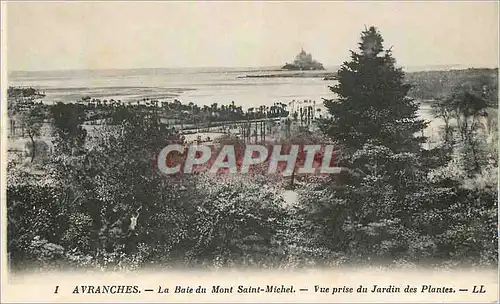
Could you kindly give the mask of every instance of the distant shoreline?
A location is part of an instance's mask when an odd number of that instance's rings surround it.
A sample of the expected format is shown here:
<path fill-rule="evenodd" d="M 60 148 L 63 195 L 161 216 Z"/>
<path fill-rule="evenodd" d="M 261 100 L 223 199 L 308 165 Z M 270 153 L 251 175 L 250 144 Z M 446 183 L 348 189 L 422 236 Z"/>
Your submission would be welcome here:
<path fill-rule="evenodd" d="M 77 72 L 95 73 L 110 72 L 120 72 L 127 71 L 143 73 L 145 71 L 166 71 L 177 72 L 181 71 L 206 72 L 210 73 L 217 72 L 269 72 L 290 71 L 280 68 L 282 67 L 277 65 L 275 66 L 264 66 L 260 67 L 244 66 L 227 66 L 215 67 L 217 66 L 185 67 L 153 67 L 131 68 L 100 68 L 94 69 L 74 68 L 60 69 L 38 70 L 7 69 L 7 75 L 10 76 L 17 74 L 57 73 L 70 74 Z M 463 70 L 472 69 L 497 69 L 499 66 L 491 65 L 475 65 L 453 64 L 446 64 L 444 65 L 401 65 L 396 66 L 404 69 L 405 73 L 435 71 Z M 326 65 L 324 70 L 338 70 L 341 65 Z"/>
<path fill-rule="evenodd" d="M 236 78 L 323 78 L 326 80 L 330 80 L 334 79 L 337 75 L 337 73 L 335 72 L 327 72 L 321 71 L 323 72 L 301 72 L 287 73 L 273 74 L 269 74 L 249 75 L 239 76 Z M 282 71 L 285 72 L 287 71 Z"/>
<path fill-rule="evenodd" d="M 277 74 L 265 74 L 249 75 L 239 76 L 236 78 L 304 78 L 322 78 L 325 80 L 336 80 L 337 76 L 337 72 L 313 71 L 315 72 L 295 72 L 291 73 L 287 71 L 282 70 L 283 73 Z M 406 78 L 420 77 L 428 75 L 432 75 L 438 77 L 448 73 L 453 73 L 457 74 L 470 73 L 475 71 L 480 72 L 495 71 L 499 68 L 459 68 L 455 69 L 451 68 L 449 69 L 432 70 L 412 71 L 406 71 L 405 74 Z"/>
<path fill-rule="evenodd" d="M 216 77 L 208 75 L 192 79 L 189 73 L 179 78 L 169 78 L 163 75 L 152 75 L 156 77 L 153 81 L 147 82 L 149 74 L 132 77 L 117 75 L 98 75 L 99 81 L 95 82 L 85 74 L 80 79 L 78 75 L 70 75 L 66 77 L 41 79 L 40 84 L 36 77 L 23 79 L 17 84 L 9 82 L 9 86 L 20 87 L 32 87 L 40 90 L 47 96 L 43 99 L 45 103 L 77 101 L 87 96 L 104 100 L 118 100 L 129 103 L 146 101 L 151 99 L 164 100 L 180 99 L 187 103 L 191 102 L 202 105 L 210 105 L 214 103 L 227 104 L 237 100 L 244 108 L 255 107 L 254 99 L 267 104 L 271 104 L 277 101 L 286 102 L 292 99 L 311 99 L 319 100 L 332 94 L 328 88 L 336 79 L 337 71 L 330 69 L 326 71 L 279 71 L 262 70 L 251 73 L 245 73 L 241 71 L 214 72 Z M 433 100 L 450 94 L 456 85 L 469 79 L 490 79 L 493 84 L 497 83 L 498 69 L 494 68 L 474 69 L 461 69 L 409 72 L 405 72 L 405 81 L 412 86 L 408 96 L 418 100 Z M 59 84 L 63 83 L 66 87 L 44 87 L 52 84 L 53 79 Z M 313 86 L 309 90 L 307 86 Z"/>

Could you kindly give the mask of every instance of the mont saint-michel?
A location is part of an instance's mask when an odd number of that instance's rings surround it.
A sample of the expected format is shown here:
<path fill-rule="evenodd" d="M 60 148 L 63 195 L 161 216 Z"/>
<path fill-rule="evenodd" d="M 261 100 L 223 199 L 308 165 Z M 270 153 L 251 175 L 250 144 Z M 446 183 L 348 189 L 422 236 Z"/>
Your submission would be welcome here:
<path fill-rule="evenodd" d="M 308 53 L 305 52 L 302 48 L 301 51 L 296 57 L 292 64 L 286 63 L 282 68 L 282 69 L 289 70 L 325 70 L 322 63 L 321 63 L 317 61 L 312 58 L 312 54 Z"/>

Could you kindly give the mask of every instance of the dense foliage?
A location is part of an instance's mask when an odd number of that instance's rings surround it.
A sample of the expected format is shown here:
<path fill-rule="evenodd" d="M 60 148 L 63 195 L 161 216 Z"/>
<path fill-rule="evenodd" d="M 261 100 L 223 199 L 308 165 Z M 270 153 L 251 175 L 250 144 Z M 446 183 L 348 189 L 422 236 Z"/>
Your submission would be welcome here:
<path fill-rule="evenodd" d="M 409 95 L 414 98 L 426 100 L 433 100 L 445 97 L 454 93 L 457 86 L 467 83 L 475 83 L 476 86 L 482 89 L 484 88 L 487 95 L 487 100 L 491 106 L 496 108 L 498 105 L 498 69 L 464 69 L 460 70 L 414 72 L 406 74 L 405 80 L 412 85 L 412 89 L 409 91 Z"/>
<path fill-rule="evenodd" d="M 360 47 L 361 53 L 351 52 L 351 62 L 345 62 L 338 72 L 338 84 L 330 88 L 338 96 L 338 100 L 326 100 L 325 105 L 332 117 L 322 123 L 323 130 L 343 149 L 351 151 L 362 148 L 368 140 L 375 141 L 394 150 L 407 151 L 413 151 L 419 147 L 422 141 L 412 135 L 420 131 L 425 127 L 423 121 L 417 119 L 417 112 L 418 106 L 405 96 L 411 86 L 404 84 L 404 75 L 401 69 L 394 68 L 395 62 L 390 50 L 384 51 L 382 43 L 383 39 L 373 27 L 363 32 Z"/>
<path fill-rule="evenodd" d="M 497 117 L 489 106 L 498 102 L 487 84 L 469 79 L 456 85 L 433 103 L 436 118 L 444 122 L 441 141 L 435 148 L 423 149 L 421 132 L 427 123 L 417 117 L 418 105 L 407 96 L 411 90 L 390 51 L 384 50 L 382 35 L 373 26 L 362 33 L 358 52 L 351 52 L 351 60 L 344 63 L 338 74 L 339 83 L 330 89 L 340 98 L 324 102 L 331 117 L 320 121 L 321 132 L 311 131 L 312 124 L 287 122 L 285 135 L 267 145 L 281 144 L 283 154 L 290 151 L 291 143 L 300 145 L 297 163 L 287 178 L 266 174 L 270 159 L 252 169 L 249 174 L 213 174 L 200 170 L 194 174 L 163 175 L 156 167 L 158 152 L 169 143 L 183 143 L 180 133 L 162 123 L 166 113 L 184 113 L 195 124 L 205 116 L 211 119 L 279 117 L 288 115 L 282 103 L 245 112 L 235 105 L 200 108 L 175 101 L 160 107 L 133 106 L 121 104 L 94 104 L 95 108 L 107 111 L 99 128 L 93 129 L 86 122 L 97 117 L 100 111 L 88 112 L 92 98 L 84 98 L 89 105 L 59 103 L 49 108 L 34 103 L 31 111 L 21 110 L 23 124 L 35 140 L 42 120 L 51 121 L 54 150 L 40 163 L 14 159 L 9 162 L 7 178 L 8 250 L 12 267 L 98 267 L 102 269 L 115 269 L 149 267 L 236 267 L 295 267 L 307 265 L 331 266 L 345 264 L 427 265 L 458 266 L 467 264 L 486 266 L 496 265 L 498 248 L 497 205 L 498 144 Z M 345 167 L 348 173 L 340 176 L 300 175 L 295 173 L 305 162 L 304 145 L 330 143 L 335 145 L 335 164 Z M 246 144 L 244 140 L 228 136 L 214 141 L 214 152 L 227 143 L 234 145 L 239 167 Z M 290 203 L 283 198 L 290 193 L 298 194 L 298 201 Z M 314 166 L 322 162 L 320 152 Z M 31 159 L 40 157 L 33 151 Z"/>
<path fill-rule="evenodd" d="M 405 261 L 413 263 L 434 263 L 449 262 L 481 264 L 496 263 L 497 235 L 495 220 L 497 212 L 497 191 L 489 189 L 467 189 L 464 176 L 468 176 L 474 179 L 476 175 L 447 176 L 446 172 L 438 178 L 430 178 L 436 171 L 443 173 L 442 168 L 432 168 L 428 159 L 443 152 L 440 147 L 430 151 L 423 151 L 420 134 L 425 123 L 416 119 L 417 108 L 406 96 L 410 88 L 402 83 L 403 73 L 394 67 L 394 61 L 389 51 L 383 52 L 382 38 L 374 27 L 362 32 L 359 54 L 352 51 L 352 61 L 344 63 L 339 73 L 339 84 L 331 89 L 340 96 L 340 100 L 324 102 L 333 118 L 323 122 L 323 129 L 343 148 L 341 162 L 351 170 L 349 182 L 345 184 L 322 183 L 316 190 L 306 192 L 296 212 L 308 228 L 316 246 L 327 247 L 332 251 L 346 255 L 356 263 L 363 263 Z M 477 160 L 488 153 L 478 145 L 479 137 L 474 120 L 487 105 L 483 96 L 467 91 L 452 95 L 446 104 L 455 110 L 460 137 L 448 147 L 449 159 L 456 159 L 457 155 L 464 155 L 463 148 L 472 149 L 472 153 L 465 152 L 465 157 L 458 161 L 466 171 L 476 174 L 485 168 L 485 163 Z M 492 158 L 493 168 L 497 168 L 496 158 Z M 449 130 L 446 136 L 453 137 L 453 132 Z M 472 162 L 474 171 L 468 170 Z M 496 174 L 495 169 L 486 174 Z"/>

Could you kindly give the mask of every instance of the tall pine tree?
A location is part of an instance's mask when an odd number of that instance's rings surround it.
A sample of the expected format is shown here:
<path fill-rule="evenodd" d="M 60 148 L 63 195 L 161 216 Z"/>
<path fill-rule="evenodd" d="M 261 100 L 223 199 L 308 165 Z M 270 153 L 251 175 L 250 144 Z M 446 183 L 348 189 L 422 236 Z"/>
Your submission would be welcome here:
<path fill-rule="evenodd" d="M 384 51 L 383 40 L 376 28 L 372 27 L 362 32 L 359 53 L 351 52 L 351 61 L 344 63 L 338 73 L 338 84 L 330 88 L 338 96 L 338 100 L 328 100 L 324 103 L 332 117 L 323 120 L 322 129 L 338 146 L 337 163 L 350 169 L 349 177 L 344 184 L 327 181 L 318 187 L 320 192 L 303 196 L 307 204 L 301 204 L 298 213 L 303 216 L 302 220 L 310 227 L 314 246 L 325 247 L 334 252 L 339 252 L 354 260 L 395 259 L 419 255 L 411 243 L 420 237 L 418 230 L 420 224 L 415 222 L 416 215 L 429 200 L 421 198 L 434 197 L 425 192 L 429 189 L 426 177 L 428 168 L 422 163 L 423 153 L 421 132 L 426 124 L 417 117 L 418 106 L 406 96 L 411 86 L 405 84 L 403 71 L 395 66 L 395 60 L 392 56 L 390 50 Z"/>
<path fill-rule="evenodd" d="M 338 101 L 331 100 L 324 102 L 333 117 L 324 121 L 323 129 L 339 146 L 341 154 L 337 162 L 350 168 L 349 178 L 344 183 L 328 181 L 321 183 L 312 191 L 306 190 L 301 193 L 294 215 L 304 228 L 296 234 L 303 235 L 298 244 L 321 249 L 334 256 L 326 260 L 343 260 L 357 266 L 364 264 L 397 264 L 416 263 L 437 265 L 451 260 L 480 262 L 486 260 L 496 263 L 491 244 L 496 244 L 496 236 L 489 227 L 481 223 L 492 223 L 496 214 L 493 196 L 473 190 L 456 188 L 454 182 L 448 178 L 430 178 L 429 173 L 432 151 L 425 152 L 421 144 L 424 139 L 419 134 L 426 124 L 417 118 L 417 105 L 405 97 L 410 87 L 403 83 L 403 72 L 394 66 L 395 62 L 389 51 L 384 51 L 382 36 L 372 27 L 361 34 L 360 53 L 352 52 L 352 61 L 344 63 L 339 72 L 339 84 L 331 88 L 339 97 Z M 482 243 L 476 240 L 489 240 Z"/>
<path fill-rule="evenodd" d="M 323 122 L 322 128 L 343 150 L 354 152 L 368 142 L 390 148 L 394 152 L 413 152 L 418 151 L 424 139 L 419 136 L 426 123 L 416 118 L 418 106 L 406 96 L 411 86 L 404 84 L 404 74 L 401 68 L 395 68 L 395 60 L 392 56 L 391 50 L 384 50 L 382 37 L 375 27 L 371 27 L 361 33 L 361 41 L 359 45 L 359 54 L 351 50 L 351 61 L 344 63 L 338 72 L 338 84 L 329 88 L 338 96 L 338 100 L 325 100 L 325 105 L 332 117 Z"/>

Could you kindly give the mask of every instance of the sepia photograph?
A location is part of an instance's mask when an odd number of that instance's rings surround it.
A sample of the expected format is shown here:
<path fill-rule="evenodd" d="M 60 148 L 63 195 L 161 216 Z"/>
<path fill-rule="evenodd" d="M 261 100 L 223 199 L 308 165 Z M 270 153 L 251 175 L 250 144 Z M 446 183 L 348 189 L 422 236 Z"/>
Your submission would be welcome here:
<path fill-rule="evenodd" d="M 2 301 L 139 301 L 244 302 L 427 301 L 498 301 L 498 167 L 499 1 L 98 1 L 2 1 L 2 100 L 1 104 L 2 194 Z M 106 282 L 105 274 L 115 274 L 132 283 Z M 39 284 L 40 295 L 25 291 Z M 385 272 L 361 274 L 361 270 Z M 98 298 L 88 294 L 109 294 Z"/>

